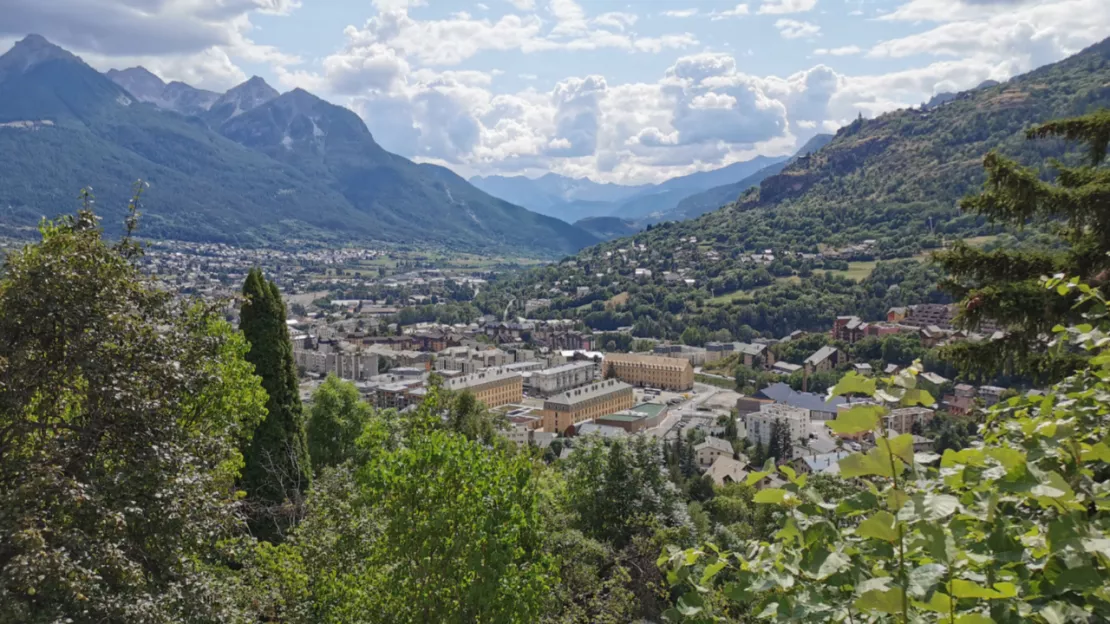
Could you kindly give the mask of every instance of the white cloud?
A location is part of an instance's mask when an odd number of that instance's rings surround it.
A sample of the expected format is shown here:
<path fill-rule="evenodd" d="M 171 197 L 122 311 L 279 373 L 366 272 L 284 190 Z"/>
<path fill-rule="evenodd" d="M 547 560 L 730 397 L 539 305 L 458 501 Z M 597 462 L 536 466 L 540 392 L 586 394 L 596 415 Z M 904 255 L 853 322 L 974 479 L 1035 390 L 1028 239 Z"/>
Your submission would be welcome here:
<path fill-rule="evenodd" d="M 535 9 L 535 4 L 534 0 L 509 0 L 507 1 L 517 9 L 523 11 L 530 11 Z"/>
<path fill-rule="evenodd" d="M 747 4 L 738 4 L 733 8 L 725 11 L 715 12 L 711 14 L 711 20 L 716 21 L 733 17 L 741 17 L 749 14 L 749 8 Z"/>
<path fill-rule="evenodd" d="M 624 31 L 628 27 L 633 26 L 639 17 L 634 14 L 619 12 L 608 12 L 594 17 L 590 22 L 596 25 L 613 28 L 620 31 Z"/>
<path fill-rule="evenodd" d="M 775 27 L 779 30 L 780 34 L 783 38 L 790 39 L 813 37 L 820 34 L 820 27 L 811 23 L 785 18 L 780 18 L 775 23 Z"/>
<path fill-rule="evenodd" d="M 817 5 L 817 0 L 767 0 L 761 4 L 757 12 L 760 14 L 787 14 L 811 11 Z"/>
<path fill-rule="evenodd" d="M 236 61 L 289 65 L 298 63 L 300 59 L 269 46 L 256 44 L 249 36 L 254 27 L 250 19 L 253 14 L 287 15 L 301 5 L 294 0 L 225 0 L 218 3 L 195 0 L 132 0 L 127 2 L 103 0 L 4 0 L 0 22 L 0 38 L 20 38 L 29 33 L 36 33 L 80 55 L 99 69 L 140 64 L 170 80 L 187 80 L 198 86 L 222 90 L 245 78 Z"/>
<path fill-rule="evenodd" d="M 665 17 L 680 18 L 687 18 L 695 16 L 699 13 L 699 9 L 695 8 L 687 8 L 689 9 L 667 10 L 662 12 L 661 15 Z"/>
<path fill-rule="evenodd" d="M 846 56 L 860 54 L 863 50 L 858 46 L 852 45 L 833 48 L 819 48 L 814 50 L 814 54 L 818 56 Z"/>

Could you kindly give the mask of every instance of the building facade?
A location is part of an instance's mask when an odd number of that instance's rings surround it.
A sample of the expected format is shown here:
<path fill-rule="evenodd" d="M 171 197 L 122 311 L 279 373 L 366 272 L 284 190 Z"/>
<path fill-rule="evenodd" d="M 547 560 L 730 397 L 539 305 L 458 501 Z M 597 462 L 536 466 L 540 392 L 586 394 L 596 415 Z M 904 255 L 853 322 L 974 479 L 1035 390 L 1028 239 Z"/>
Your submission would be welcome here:
<path fill-rule="evenodd" d="M 359 381 L 377 375 L 379 371 L 379 357 L 376 353 L 358 352 L 349 353 L 309 349 L 294 347 L 293 352 L 295 365 L 306 372 L 320 374 L 333 374 L 343 379 Z"/>
<path fill-rule="evenodd" d="M 694 378 L 693 366 L 690 361 L 684 358 L 631 354 L 610 353 L 605 355 L 603 365 L 603 373 L 607 374 L 611 369 L 617 378 L 626 383 L 637 386 L 646 386 L 675 391 L 685 391 L 693 388 Z"/>
<path fill-rule="evenodd" d="M 753 445 L 761 444 L 765 448 L 769 448 L 773 424 L 777 420 L 782 422 L 787 427 L 792 447 L 797 446 L 799 441 L 808 437 L 810 420 L 808 411 L 804 409 L 776 403 L 760 405 L 759 411 L 750 413 L 745 417 L 748 441 Z"/>
<path fill-rule="evenodd" d="M 532 371 L 529 377 L 528 385 L 532 391 L 543 396 L 550 396 L 561 393 L 574 388 L 591 383 L 597 379 L 599 371 L 597 365 L 592 361 L 584 360 L 572 362 L 551 368 Z"/>
<path fill-rule="evenodd" d="M 545 431 L 563 433 L 570 427 L 583 421 L 605 416 L 631 408 L 635 402 L 631 385 L 614 379 L 609 379 L 587 386 L 567 391 L 547 399 L 541 412 Z"/>
<path fill-rule="evenodd" d="M 520 372 L 514 370 L 494 368 L 450 379 L 444 379 L 443 388 L 455 392 L 470 391 L 476 399 L 490 408 L 512 403 L 520 403 L 523 398 L 523 378 Z"/>

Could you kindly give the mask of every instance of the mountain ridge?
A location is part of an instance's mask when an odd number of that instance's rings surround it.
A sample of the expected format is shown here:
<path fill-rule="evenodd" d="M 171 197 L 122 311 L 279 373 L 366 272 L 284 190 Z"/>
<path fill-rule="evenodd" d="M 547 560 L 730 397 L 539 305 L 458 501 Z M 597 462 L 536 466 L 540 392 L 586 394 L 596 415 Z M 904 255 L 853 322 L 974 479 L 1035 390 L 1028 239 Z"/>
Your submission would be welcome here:
<path fill-rule="evenodd" d="M 552 256 L 573 252 L 599 240 L 587 232 L 488 196 L 454 175 L 384 152 L 355 113 L 327 103 L 331 116 L 343 119 L 343 130 L 357 139 L 347 152 L 312 154 L 305 145 L 295 145 L 297 157 L 277 157 L 269 144 L 244 138 L 238 119 L 277 99 L 273 89 L 257 78 L 230 90 L 203 115 L 188 117 L 146 102 L 71 54 L 39 37 L 29 37 L 0 58 L 0 168 L 7 173 L 0 188 L 0 227 L 19 229 L 33 226 L 42 217 L 71 211 L 77 188 L 94 186 L 106 228 L 119 228 L 133 181 L 140 177 L 150 183 L 142 231 L 146 236 L 251 244 L 287 244 L 289 240 L 368 241 L 438 245 L 459 249 Z M 358 177 L 369 174 L 367 168 L 342 168 L 344 154 L 374 163 L 375 192 L 349 193 Z M 270 137 L 278 118 L 255 115 L 252 131 Z M 397 201 L 390 201 L 387 189 L 401 189 L 409 193 Z M 309 165 L 313 160 L 330 159 L 323 171 Z M 292 99 L 315 98 L 304 92 L 290 92 Z"/>

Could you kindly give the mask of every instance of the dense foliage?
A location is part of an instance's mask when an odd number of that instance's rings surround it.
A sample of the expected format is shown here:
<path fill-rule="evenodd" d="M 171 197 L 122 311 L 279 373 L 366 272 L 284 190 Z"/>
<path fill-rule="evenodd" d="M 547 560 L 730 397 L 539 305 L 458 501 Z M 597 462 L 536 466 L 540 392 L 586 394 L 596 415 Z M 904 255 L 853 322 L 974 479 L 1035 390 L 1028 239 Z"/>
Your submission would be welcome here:
<path fill-rule="evenodd" d="M 846 621 L 987 623 L 1020 622 L 1095 622 L 1110 618 L 1110 550 L 1110 493 L 1105 485 L 1110 469 L 1110 402 L 1106 401 L 1110 361 L 1104 322 L 1094 329 L 1090 324 L 1069 329 L 1062 340 L 1093 351 L 1092 368 L 1076 372 L 1043 397 L 1015 397 L 992 408 L 980 429 L 982 442 L 968 449 L 915 454 L 911 434 L 894 435 L 885 430 L 882 405 L 862 404 L 841 413 L 829 427 L 842 435 L 874 435 L 875 447 L 840 459 L 840 476 L 864 484 L 867 488 L 843 499 L 826 497 L 787 465 L 778 468 L 788 485 L 760 490 L 754 501 L 777 509 L 779 531 L 724 552 L 712 545 L 702 549 L 672 549 L 659 560 L 670 569 L 669 578 L 684 593 L 666 619 L 693 622 L 728 621 L 743 614 L 773 621 L 841 622 Z M 831 394 L 873 397 L 892 404 L 930 404 L 934 399 L 916 386 L 916 369 L 879 382 L 847 376 Z M 1106 308 L 1098 293 L 1075 281 L 1061 284 Z M 775 470 L 770 462 L 765 470 L 748 477 L 752 484 Z"/>
<path fill-rule="evenodd" d="M 1069 245 L 1063 249 L 1038 251 L 1003 249 L 983 251 L 960 244 L 938 256 L 949 275 L 944 287 L 962 302 L 958 323 L 974 329 L 985 319 L 992 319 L 1007 329 L 1007 337 L 989 344 L 966 344 L 949 350 L 948 357 L 963 369 L 1031 369 L 1057 379 L 1074 369 L 1074 359 L 1043 351 L 1044 338 L 1057 323 L 1079 322 L 1086 310 L 1070 300 L 1045 291 L 1038 283 L 1042 276 L 1058 273 L 1072 274 L 1097 285 L 1110 281 L 1110 168 L 1102 166 L 1110 139 L 1110 110 L 1105 109 L 1086 116 L 1059 120 L 1031 128 L 1026 134 L 1031 138 L 1064 138 L 1085 143 L 1090 155 L 1085 166 L 1067 166 L 1054 160 L 1055 181 L 1041 181 L 1039 173 L 991 151 L 983 160 L 988 176 L 984 191 L 961 202 L 965 210 L 1018 226 L 1031 222 L 1049 223 Z"/>
<path fill-rule="evenodd" d="M 235 598 L 213 569 L 229 556 L 224 541 L 242 533 L 243 526 L 234 495 L 234 481 L 243 463 L 238 448 L 264 416 L 265 393 L 243 357 L 248 345 L 211 309 L 177 304 L 168 293 L 140 276 L 130 260 L 142 251 L 130 238 L 110 247 L 103 240 L 94 214 L 84 211 L 41 226 L 42 242 L 8 255 L 0 287 L 0 622 L 226 622 L 238 617 Z"/>

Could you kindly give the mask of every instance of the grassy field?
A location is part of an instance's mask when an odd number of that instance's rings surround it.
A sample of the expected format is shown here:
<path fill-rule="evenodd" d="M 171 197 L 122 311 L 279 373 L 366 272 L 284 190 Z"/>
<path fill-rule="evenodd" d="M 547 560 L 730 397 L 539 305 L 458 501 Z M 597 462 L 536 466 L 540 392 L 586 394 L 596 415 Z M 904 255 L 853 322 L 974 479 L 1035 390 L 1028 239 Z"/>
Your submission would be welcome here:
<path fill-rule="evenodd" d="M 734 301 L 744 300 L 748 300 L 752 298 L 752 293 L 745 290 L 738 290 L 732 292 L 717 296 L 706 300 L 706 305 L 725 305 Z"/>

